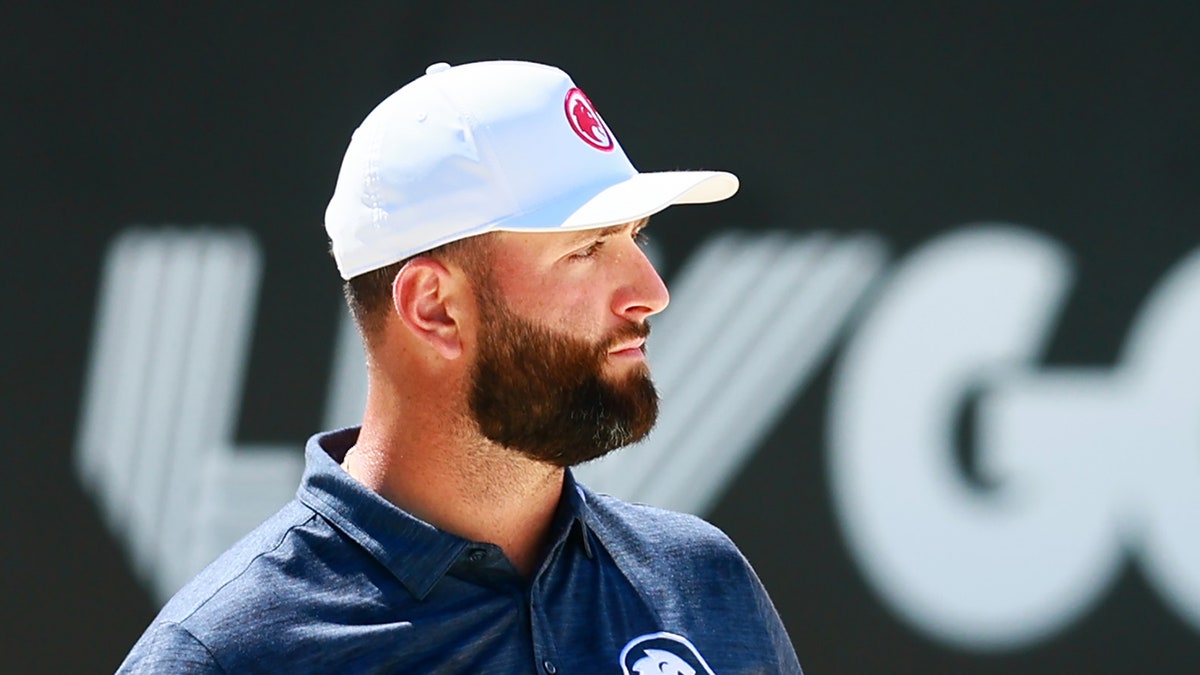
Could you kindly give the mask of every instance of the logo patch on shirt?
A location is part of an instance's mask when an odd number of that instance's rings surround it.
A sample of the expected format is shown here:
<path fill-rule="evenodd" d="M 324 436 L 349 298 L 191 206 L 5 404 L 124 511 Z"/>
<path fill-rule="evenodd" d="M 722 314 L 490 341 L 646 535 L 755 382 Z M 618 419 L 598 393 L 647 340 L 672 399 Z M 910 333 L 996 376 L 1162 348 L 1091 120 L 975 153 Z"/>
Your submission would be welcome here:
<path fill-rule="evenodd" d="M 715 675 L 711 669 L 695 647 L 684 637 L 666 632 L 660 632 L 636 637 L 623 648 L 620 658 L 624 675 Z"/>

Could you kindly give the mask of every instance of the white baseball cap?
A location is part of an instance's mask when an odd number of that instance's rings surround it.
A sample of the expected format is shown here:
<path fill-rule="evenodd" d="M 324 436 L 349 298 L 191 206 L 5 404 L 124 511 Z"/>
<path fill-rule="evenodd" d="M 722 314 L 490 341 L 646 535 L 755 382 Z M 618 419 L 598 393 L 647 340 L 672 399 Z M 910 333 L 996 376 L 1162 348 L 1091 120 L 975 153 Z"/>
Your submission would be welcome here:
<path fill-rule="evenodd" d="M 494 231 L 536 232 L 592 229 L 634 221 L 678 203 L 705 203 L 727 199 L 738 190 L 738 179 L 731 173 L 712 171 L 637 172 L 587 97 L 562 70 L 545 65 L 512 61 L 491 61 L 454 66 L 440 63 L 378 104 L 352 135 L 324 221 L 339 271 L 345 280 L 459 239 Z"/>

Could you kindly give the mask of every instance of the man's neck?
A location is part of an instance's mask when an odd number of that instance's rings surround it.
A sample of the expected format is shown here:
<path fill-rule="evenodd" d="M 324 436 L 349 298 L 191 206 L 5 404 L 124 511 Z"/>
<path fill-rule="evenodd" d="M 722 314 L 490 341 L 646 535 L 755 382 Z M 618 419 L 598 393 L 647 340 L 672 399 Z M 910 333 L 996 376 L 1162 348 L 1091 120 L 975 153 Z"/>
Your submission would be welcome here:
<path fill-rule="evenodd" d="M 531 577 L 543 557 L 551 524 L 562 493 L 564 469 L 533 460 L 465 431 L 464 424 L 443 425 L 439 433 L 421 435 L 420 425 L 406 429 L 389 429 L 372 424 L 368 416 L 355 447 L 348 453 L 343 465 L 352 476 L 404 510 L 441 529 L 472 540 L 498 545 L 521 575 Z"/>

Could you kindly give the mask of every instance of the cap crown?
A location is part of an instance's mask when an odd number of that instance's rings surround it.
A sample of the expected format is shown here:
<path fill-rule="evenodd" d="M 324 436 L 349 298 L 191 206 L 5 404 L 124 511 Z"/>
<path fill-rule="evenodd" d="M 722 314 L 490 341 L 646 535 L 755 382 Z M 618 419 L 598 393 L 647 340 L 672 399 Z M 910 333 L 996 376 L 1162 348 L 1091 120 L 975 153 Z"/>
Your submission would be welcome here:
<path fill-rule="evenodd" d="M 380 103 L 353 133 L 326 215 L 326 226 L 341 275 L 347 279 L 458 239 L 495 230 L 532 230 L 556 228 L 597 193 L 637 174 L 616 139 L 566 73 L 554 67 L 524 62 L 494 61 L 451 67 L 439 64 Z"/>

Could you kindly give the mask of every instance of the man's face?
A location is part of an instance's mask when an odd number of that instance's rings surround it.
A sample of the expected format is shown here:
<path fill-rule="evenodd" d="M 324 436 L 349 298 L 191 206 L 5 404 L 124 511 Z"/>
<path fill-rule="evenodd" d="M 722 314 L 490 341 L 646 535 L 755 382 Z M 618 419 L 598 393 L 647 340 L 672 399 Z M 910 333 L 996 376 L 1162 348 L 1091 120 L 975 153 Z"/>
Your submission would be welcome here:
<path fill-rule="evenodd" d="M 535 304 L 544 320 L 520 317 L 498 289 L 504 279 L 488 278 L 476 288 L 480 329 L 468 403 L 484 437 L 538 460 L 564 467 L 581 464 L 645 437 L 657 418 L 658 398 L 643 357 L 643 342 L 650 329 L 645 318 L 665 305 L 665 299 L 639 303 L 613 302 L 614 297 L 627 297 L 629 284 L 644 284 L 644 278 L 612 284 L 624 276 L 643 275 L 648 268 L 661 289 L 661 283 L 627 233 L 604 241 L 607 252 L 591 252 L 584 260 L 551 245 L 549 258 L 536 246 L 530 265 L 515 283 L 506 284 L 520 302 L 523 285 L 537 291 Z M 630 265 L 630 255 L 641 256 L 643 264 Z M 530 250 L 509 251 L 508 261 Z M 612 309 L 629 305 L 628 311 Z M 493 271 L 502 277 L 503 267 Z"/>

